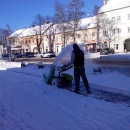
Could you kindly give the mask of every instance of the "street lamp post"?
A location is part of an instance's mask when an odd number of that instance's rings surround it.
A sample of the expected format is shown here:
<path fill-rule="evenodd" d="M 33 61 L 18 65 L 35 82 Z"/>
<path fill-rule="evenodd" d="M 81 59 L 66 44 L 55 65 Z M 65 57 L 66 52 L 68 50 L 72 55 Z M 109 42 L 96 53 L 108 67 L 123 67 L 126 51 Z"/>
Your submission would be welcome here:
<path fill-rule="evenodd" d="M 75 43 L 76 36 L 76 32 L 75 19 L 75 4 L 73 2 L 72 4 L 74 8 L 74 41 Z"/>

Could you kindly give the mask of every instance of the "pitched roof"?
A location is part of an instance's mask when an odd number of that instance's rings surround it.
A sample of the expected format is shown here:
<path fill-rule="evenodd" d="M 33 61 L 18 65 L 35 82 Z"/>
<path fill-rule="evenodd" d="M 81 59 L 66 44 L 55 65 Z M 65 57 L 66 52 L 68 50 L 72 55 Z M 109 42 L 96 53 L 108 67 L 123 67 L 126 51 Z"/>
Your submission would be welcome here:
<path fill-rule="evenodd" d="M 110 11 L 116 9 L 118 9 L 124 7 L 130 6 L 130 0 L 109 0 L 106 5 L 104 5 L 100 8 L 99 13 L 104 12 Z"/>
<path fill-rule="evenodd" d="M 23 37 L 32 36 L 36 34 L 36 32 L 35 32 L 33 27 L 29 27 L 31 28 L 25 28 L 17 30 L 8 37 L 9 38 L 18 38 Z M 96 16 L 93 17 L 85 18 L 79 20 L 80 24 L 80 29 L 84 29 L 97 27 L 96 26 Z M 53 23 L 49 24 L 46 24 L 42 25 L 42 34 L 49 26 Z M 60 33 L 61 31 L 57 29 L 57 25 L 59 24 L 56 24 L 52 27 L 54 27 L 55 33 Z M 37 26 L 34 28 L 38 31 L 37 32 L 41 33 L 39 31 L 39 26 Z M 48 33 L 52 33 L 48 31 L 46 34 L 47 35 Z"/>

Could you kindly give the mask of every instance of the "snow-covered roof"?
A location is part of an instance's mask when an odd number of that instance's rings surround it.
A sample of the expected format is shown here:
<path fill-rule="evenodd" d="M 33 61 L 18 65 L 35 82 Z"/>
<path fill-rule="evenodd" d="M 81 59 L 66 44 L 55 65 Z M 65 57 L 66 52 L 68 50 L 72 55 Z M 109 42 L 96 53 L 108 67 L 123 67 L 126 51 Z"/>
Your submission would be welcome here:
<path fill-rule="evenodd" d="M 37 26 L 33 28 L 33 27 L 30 27 L 30 28 L 23 28 L 23 29 L 16 30 L 14 33 L 11 34 L 9 37 L 9 38 L 20 38 L 21 37 L 31 36 L 36 34 L 36 31 L 37 31 L 37 33 L 39 33 L 39 26 Z M 52 23 L 51 24 L 44 24 L 44 25 L 43 24 L 41 28 L 42 28 L 42 34 Z M 35 30 L 37 30 L 35 31 Z"/>
<path fill-rule="evenodd" d="M 124 7 L 130 6 L 130 0 L 109 0 L 106 5 L 104 5 L 100 8 L 99 13 L 108 11 L 121 8 Z"/>
<path fill-rule="evenodd" d="M 23 37 L 32 36 L 36 34 L 36 32 L 35 32 L 33 27 L 29 28 L 25 28 L 17 30 L 8 37 L 11 38 L 18 38 Z M 94 17 L 96 16 L 92 17 L 80 19 L 80 29 L 84 29 L 97 27 L 96 26 L 96 17 Z M 43 32 L 53 23 L 49 24 L 46 24 L 42 26 L 42 32 Z M 60 33 L 61 31 L 57 29 L 57 27 L 58 23 L 56 26 L 56 23 L 53 27 L 55 28 L 53 28 L 55 31 L 55 33 Z M 35 29 L 40 30 L 38 28 L 40 27 L 38 26 L 35 27 Z M 47 35 L 48 33 L 52 33 L 50 32 L 52 31 L 48 32 L 44 35 Z M 68 31 L 70 31 L 69 29 Z"/>
<path fill-rule="evenodd" d="M 96 27 L 96 16 L 92 17 L 86 18 L 84 18 L 80 20 L 81 27 L 82 29 L 86 29 L 89 28 L 87 29 L 92 28 Z"/>
<path fill-rule="evenodd" d="M 10 38 L 14 37 L 12 38 L 17 37 L 18 37 L 18 35 L 22 33 L 25 29 L 25 28 L 17 30 L 8 37 Z"/>

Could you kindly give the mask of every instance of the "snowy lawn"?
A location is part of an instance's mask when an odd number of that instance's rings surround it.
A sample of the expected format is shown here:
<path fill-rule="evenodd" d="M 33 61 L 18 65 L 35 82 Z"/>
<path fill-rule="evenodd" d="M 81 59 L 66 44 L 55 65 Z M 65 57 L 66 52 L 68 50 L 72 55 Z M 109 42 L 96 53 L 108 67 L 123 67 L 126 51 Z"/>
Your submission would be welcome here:
<path fill-rule="evenodd" d="M 117 104 L 115 104 L 79 95 L 70 92 L 66 90 L 56 88 L 51 86 L 44 83 L 42 77 L 28 75 L 20 73 L 12 72 L 12 70 L 1 70 L 0 73 L 0 114 L 1 112 L 0 121 L 0 130 L 94 130 L 105 129 L 116 130 L 114 129 L 123 130 L 129 130 L 130 126 L 130 108 Z M 27 71 L 30 69 L 22 68 L 22 69 Z M 44 71 L 45 67 L 43 70 L 41 69 L 40 71 Z"/>

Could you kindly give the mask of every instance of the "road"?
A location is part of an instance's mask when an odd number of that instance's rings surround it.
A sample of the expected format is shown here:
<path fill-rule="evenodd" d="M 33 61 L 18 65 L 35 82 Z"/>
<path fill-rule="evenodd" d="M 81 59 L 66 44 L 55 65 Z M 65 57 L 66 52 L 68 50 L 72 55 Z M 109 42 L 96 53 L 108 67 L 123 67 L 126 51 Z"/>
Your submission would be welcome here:
<path fill-rule="evenodd" d="M 126 66 L 130 67 L 130 59 L 112 59 L 98 58 L 93 58 L 88 60 L 91 60 L 94 64 L 107 65 L 111 65 L 116 66 L 114 65 L 119 66 Z M 43 62 L 44 64 L 47 63 L 47 64 L 50 63 L 54 63 L 52 62 L 56 59 L 54 58 L 18 58 L 17 57 L 16 62 L 24 61 L 25 62 L 35 62 L 35 63 L 39 62 Z M 66 59 L 65 61 L 65 59 L 60 62 L 65 62 L 66 60 L 66 62 L 70 61 Z"/>
<path fill-rule="evenodd" d="M 93 63 L 103 65 L 113 65 L 116 66 L 114 65 L 119 66 L 126 66 L 130 67 L 130 59 L 112 59 L 98 58 L 93 58 L 92 61 Z"/>
<path fill-rule="evenodd" d="M 51 63 L 56 59 L 54 58 L 37 58 L 33 57 L 35 58 L 16 58 L 15 61 L 18 62 L 24 61 L 25 62 L 36 62 L 34 63 L 40 62 L 47 63 Z"/>

